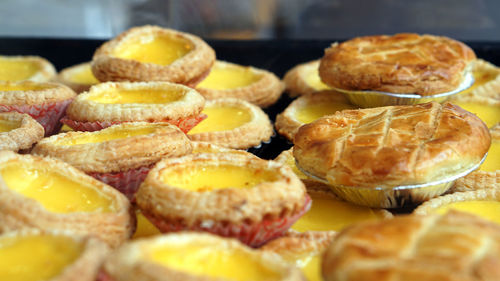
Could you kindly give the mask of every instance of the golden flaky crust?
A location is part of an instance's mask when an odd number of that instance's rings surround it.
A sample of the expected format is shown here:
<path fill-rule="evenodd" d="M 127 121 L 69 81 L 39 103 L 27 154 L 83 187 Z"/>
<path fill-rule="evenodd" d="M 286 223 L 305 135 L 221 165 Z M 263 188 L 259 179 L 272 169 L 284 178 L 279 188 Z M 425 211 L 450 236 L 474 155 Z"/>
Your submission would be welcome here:
<path fill-rule="evenodd" d="M 294 67 L 288 71 L 285 75 L 283 79 L 285 86 L 286 92 L 292 97 L 303 95 L 311 94 L 318 91 L 323 90 L 329 86 L 319 87 L 312 85 L 307 81 L 307 75 L 319 75 L 318 71 L 320 60 L 315 60 L 300 64 Z"/>
<path fill-rule="evenodd" d="M 193 89 L 179 84 L 164 82 L 108 82 L 92 86 L 90 90 L 77 96 L 67 109 L 67 115 L 70 119 L 78 121 L 119 121 L 123 122 L 140 121 L 153 121 L 158 122 L 196 116 L 202 111 L 205 102 L 203 97 Z M 167 92 L 172 90 L 181 92 L 182 96 L 179 100 L 167 103 L 128 103 L 122 104 L 116 103 L 101 103 L 91 100 L 92 97 L 97 97 L 103 95 L 110 91 L 116 90 L 158 90 Z"/>
<path fill-rule="evenodd" d="M 363 187 L 408 185 L 419 184 L 445 179 L 465 171 L 478 164 L 490 146 L 490 135 L 484 123 L 473 114 L 451 104 L 428 103 L 411 106 L 393 106 L 355 110 L 345 110 L 323 118 L 301 127 L 295 136 L 294 156 L 302 169 L 314 175 L 328 180 L 330 184 Z"/>
<path fill-rule="evenodd" d="M 86 68 L 90 68 L 90 62 L 85 62 L 62 69 L 57 75 L 55 79 L 56 82 L 63 84 L 69 87 L 77 93 L 81 93 L 89 90 L 93 84 L 87 84 L 76 82 L 72 77 L 77 73 L 82 71 Z"/>
<path fill-rule="evenodd" d="M 500 279 L 500 261 L 498 254 L 500 247 L 500 228 L 497 224 L 491 223 L 473 215 L 457 212 L 451 212 L 443 216 L 432 215 L 424 216 L 415 215 L 405 216 L 400 216 L 381 222 L 359 224 L 346 229 L 338 234 L 326 252 L 322 264 L 322 273 L 325 281 L 355 281 L 359 280 L 368 281 L 418 280 L 423 281 L 439 280 L 454 281 L 491 281 Z"/>
<path fill-rule="evenodd" d="M 152 253 L 156 248 L 163 247 L 165 243 L 171 244 L 190 245 L 187 243 L 198 245 L 202 243 L 213 246 L 215 256 L 217 250 L 228 252 L 233 249 L 238 251 L 242 254 L 248 255 L 253 260 L 258 261 L 260 265 L 277 274 L 278 279 L 271 279 L 278 281 L 297 281 L 304 280 L 300 270 L 287 264 L 278 256 L 274 254 L 250 248 L 233 239 L 223 238 L 208 234 L 202 233 L 183 232 L 183 233 L 163 235 L 147 239 L 136 240 L 123 246 L 113 253 L 106 261 L 103 267 L 103 272 L 113 281 L 128 281 L 143 280 L 147 275 L 147 280 L 152 281 L 172 280 L 177 281 L 185 280 L 190 281 L 218 281 L 229 280 L 221 277 L 217 278 L 204 275 L 200 275 L 200 271 L 194 274 L 173 269 L 148 260 Z"/>
<path fill-rule="evenodd" d="M 280 97 L 284 90 L 284 85 L 276 75 L 266 70 L 252 67 L 250 66 L 243 66 L 236 64 L 223 61 L 216 61 L 216 66 L 224 68 L 241 68 L 251 72 L 255 75 L 257 75 L 261 77 L 255 82 L 247 86 L 230 89 L 226 89 L 222 90 L 199 87 L 196 88 L 200 94 L 202 94 L 205 98 L 209 100 L 221 98 L 228 98 L 230 97 L 245 100 L 261 107 L 267 107 L 275 103 Z"/>
<path fill-rule="evenodd" d="M 91 132 L 73 132 L 63 133 L 44 139 L 36 145 L 32 152 L 34 155 L 48 156 L 60 159 L 87 173 L 95 172 L 100 173 L 111 173 L 122 172 L 142 167 L 147 167 L 166 157 L 178 157 L 190 153 L 191 149 L 191 144 L 189 140 L 183 132 L 175 126 L 165 123 L 130 122 L 115 125 L 99 131 Z M 71 141 L 72 138 L 97 136 L 118 130 L 131 130 L 145 128 L 156 127 L 155 131 L 149 134 L 134 136 L 95 143 L 86 143 L 75 145 L 63 145 L 56 143 L 63 141 Z"/>
<path fill-rule="evenodd" d="M 281 216 L 293 214 L 302 209 L 305 203 L 306 193 L 304 186 L 289 168 L 273 161 L 268 161 L 245 155 L 222 153 L 212 153 L 210 154 L 195 154 L 177 158 L 165 159 L 157 163 L 155 167 L 151 170 L 136 195 L 137 205 L 143 210 L 159 217 L 174 221 L 182 221 L 185 225 L 190 226 L 205 222 L 223 221 L 238 224 L 249 222 L 257 223 L 266 218 L 277 218 Z M 201 192 L 192 191 L 168 185 L 161 180 L 162 171 L 181 171 L 196 165 L 234 165 L 251 169 L 273 171 L 276 175 L 276 180 L 261 183 L 251 188 L 227 188 Z"/>
<path fill-rule="evenodd" d="M 12 122 L 16 123 L 20 126 L 10 131 L 4 132 L 0 132 L 0 150 L 9 150 L 17 152 L 17 151 L 30 148 L 37 142 L 43 138 L 44 134 L 44 128 L 37 122 L 33 118 L 28 115 L 15 112 L 7 112 L 3 113 L 0 113 L 0 122 Z"/>
<path fill-rule="evenodd" d="M 0 81 L 0 104 L 5 105 L 37 105 L 47 103 L 52 103 L 71 99 L 75 97 L 76 93 L 68 87 L 61 84 L 49 82 L 40 82 L 24 81 L 18 82 Z M 26 90 L 15 90 L 11 91 L 3 89 L 14 87 L 26 87 Z"/>
<path fill-rule="evenodd" d="M 469 91 L 452 96 L 449 101 L 453 103 L 456 102 L 475 102 L 488 105 L 496 105 L 500 107 L 500 68 L 488 62 L 481 59 L 476 59 L 472 64 L 472 71 L 476 77 L 477 86 L 473 86 Z"/>
<path fill-rule="evenodd" d="M 237 107 L 246 110 L 251 116 L 250 121 L 232 130 L 218 131 L 204 132 L 188 134 L 189 140 L 196 141 L 209 142 L 223 147 L 237 149 L 247 149 L 251 147 L 256 146 L 264 142 L 269 141 L 273 133 L 272 125 L 266 113 L 258 107 L 244 100 L 233 98 L 219 98 L 221 99 L 210 100 L 206 102 L 205 108 L 217 106 Z M 228 120 L 230 120 L 232 116 L 227 116 Z"/>
<path fill-rule="evenodd" d="M 0 56 L 0 61 L 5 60 L 15 62 L 13 61 L 24 62 L 30 62 L 36 64 L 38 69 L 32 76 L 26 79 L 27 80 L 37 82 L 47 82 L 53 79 L 56 75 L 56 70 L 52 63 L 46 59 L 38 56 Z M 2 80 L 1 76 L 0 80 Z"/>
<path fill-rule="evenodd" d="M 438 36 L 403 33 L 392 36 L 383 35 L 358 37 L 339 44 L 334 44 L 325 51 L 325 55 L 321 60 L 319 71 L 322 81 L 332 87 L 348 90 L 374 90 L 395 93 L 429 95 L 452 91 L 458 87 L 468 66 L 476 58 L 473 50 L 461 42 L 446 37 Z"/>
<path fill-rule="evenodd" d="M 124 32 L 117 37 L 105 43 L 95 51 L 92 61 L 92 71 L 97 79 L 101 81 L 165 81 L 184 84 L 194 86 L 202 80 L 208 73 L 215 61 L 215 51 L 200 38 L 194 35 L 160 27 L 147 25 L 145 26 L 132 28 Z M 184 56 L 167 65 L 161 65 L 150 63 L 143 63 L 135 60 L 118 58 L 113 55 L 114 50 L 123 43 L 134 38 L 148 37 L 154 37 L 157 36 L 164 36 L 183 39 L 187 41 L 191 46 L 191 51 Z"/>
<path fill-rule="evenodd" d="M 0 181 L 0 222 L 0 233 L 29 228 L 35 228 L 43 230 L 71 231 L 77 234 L 97 237 L 114 247 L 118 246 L 131 236 L 135 227 L 135 217 L 131 216 L 131 206 L 127 198 L 117 190 L 87 175 L 66 163 L 56 159 L 27 155 L 19 155 L 9 151 L 1 151 L 0 156 L 0 165 L 4 165 L 10 161 L 21 161 L 30 165 L 37 164 L 58 172 L 63 175 L 75 181 L 83 183 L 91 183 L 94 187 L 107 196 L 115 203 L 116 209 L 112 212 L 89 212 L 55 213 L 47 210 L 37 201 L 26 197 L 6 186 L 4 181 Z"/>

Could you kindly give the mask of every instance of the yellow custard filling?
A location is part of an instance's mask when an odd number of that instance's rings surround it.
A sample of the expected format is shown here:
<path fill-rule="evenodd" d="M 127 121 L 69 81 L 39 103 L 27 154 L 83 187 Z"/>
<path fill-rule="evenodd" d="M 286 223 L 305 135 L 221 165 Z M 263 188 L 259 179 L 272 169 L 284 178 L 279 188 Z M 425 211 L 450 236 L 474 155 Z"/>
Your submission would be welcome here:
<path fill-rule="evenodd" d="M 86 185 L 75 181 L 70 178 L 48 168 L 44 167 L 44 162 L 34 166 L 15 161 L 12 161 L 0 167 L 0 174 L 8 187 L 13 190 L 29 198 L 36 200 L 49 211 L 57 213 L 88 212 L 112 212 L 116 209 L 115 204 L 112 199 L 98 190 L 90 184 Z"/>
<path fill-rule="evenodd" d="M 492 72 L 486 72 L 482 71 L 478 70 L 480 71 L 475 71 L 473 72 L 474 82 L 472 86 L 465 90 L 460 92 L 459 94 L 465 94 L 470 92 L 474 90 L 478 87 L 483 85 L 495 79 L 498 75 L 498 73 Z"/>
<path fill-rule="evenodd" d="M 165 170 L 161 175 L 161 180 L 168 185 L 192 191 L 200 192 L 228 188 L 250 188 L 261 183 L 270 181 L 274 181 L 278 178 L 275 173 L 267 170 L 230 165 L 206 165 L 193 165 L 186 167 L 181 167 L 174 169 Z"/>
<path fill-rule="evenodd" d="M 456 202 L 448 204 L 444 206 L 439 207 L 436 211 L 437 213 L 442 214 L 447 212 L 452 209 L 477 215 L 488 220 L 492 221 L 496 223 L 500 223 L 500 202 L 494 201 L 463 201 L 461 202 Z"/>
<path fill-rule="evenodd" d="M 319 75 L 318 66 L 319 68 L 319 63 L 308 66 L 303 69 L 302 75 L 304 75 L 304 79 L 308 85 L 318 91 L 323 90 L 329 89 L 330 87 L 321 81 L 321 79 Z"/>
<path fill-rule="evenodd" d="M 231 66 L 216 63 L 210 73 L 197 87 L 202 88 L 220 90 L 225 90 L 238 88 L 247 86 L 259 81 L 263 75 L 254 73 L 249 67 Z"/>
<path fill-rule="evenodd" d="M 30 79 L 33 76 L 40 70 L 40 65 L 36 61 L 26 60 L 21 60 L 1 59 L 0 57 L 0 80 L 7 81 L 18 81 Z"/>
<path fill-rule="evenodd" d="M 307 231 L 326 231 L 330 230 L 339 231 L 351 224 L 363 221 L 371 221 L 383 219 L 382 215 L 367 207 L 360 206 L 319 195 L 311 194 L 312 204 L 311 209 L 292 226 L 292 229 L 302 232 Z"/>
<path fill-rule="evenodd" d="M 136 211 L 137 225 L 136 230 L 132 238 L 133 239 L 135 239 L 143 237 L 148 237 L 156 235 L 161 233 L 156 226 L 153 225 L 142 213 L 138 208 Z"/>
<path fill-rule="evenodd" d="M 21 122 L 20 121 L 16 121 L 4 120 L 0 119 L 0 132 L 8 132 L 15 129 L 19 128 L 21 126 Z"/>
<path fill-rule="evenodd" d="M 280 280 L 281 274 L 272 270 L 259 260 L 259 256 L 253 256 L 240 249 L 231 249 L 222 245 L 215 245 L 212 243 L 208 243 L 189 241 L 191 242 L 169 243 L 155 248 L 150 255 L 149 259 L 156 263 L 172 269 L 192 275 L 231 280 L 244 281 L 267 280 Z"/>
<path fill-rule="evenodd" d="M 235 129 L 251 121 L 252 117 L 251 113 L 244 108 L 236 106 L 226 106 L 216 105 L 214 106 L 208 106 L 201 112 L 206 114 L 208 117 L 197 125 L 193 129 L 189 131 L 189 134 L 195 134 L 207 132 L 227 131 Z"/>
<path fill-rule="evenodd" d="M 156 36 L 149 34 L 137 37 L 128 40 L 120 44 L 114 51 L 113 55 L 119 58 L 135 60 L 145 63 L 149 63 L 161 65 L 168 65 L 189 53 L 193 48 L 191 44 L 186 40 L 181 38 L 176 38 L 168 36 Z"/>
<path fill-rule="evenodd" d="M 296 114 L 296 119 L 300 122 L 305 124 L 310 123 L 324 116 L 333 114 L 338 111 L 346 109 L 355 109 L 356 107 L 352 105 L 346 103 L 329 101 L 327 102 L 323 101 L 323 102 L 312 103 L 314 104 L 309 103 L 306 105 L 297 109 Z"/>
<path fill-rule="evenodd" d="M 162 104 L 171 103 L 180 100 L 184 96 L 183 92 L 176 90 L 156 90 L 144 89 L 124 90 L 120 90 L 116 89 L 112 91 L 101 92 L 98 94 L 91 95 L 88 99 L 99 103 L 108 104 L 131 104 L 135 103 L 142 104 Z"/>
<path fill-rule="evenodd" d="M 479 170 L 490 172 L 500 170 L 500 141 L 493 140 L 489 149 L 487 157 L 483 163 L 480 167 Z"/>
<path fill-rule="evenodd" d="M 50 88 L 49 86 L 33 83 L 22 83 L 18 84 L 0 84 L 0 91 L 8 92 L 13 91 L 35 91 L 44 90 Z"/>
<path fill-rule="evenodd" d="M 119 128 L 109 128 L 94 132 L 78 132 L 77 135 L 67 136 L 54 142 L 54 144 L 59 145 L 63 145 L 70 146 L 72 145 L 87 144 L 105 142 L 114 140 L 123 139 L 136 136 L 145 135 L 151 134 L 157 131 L 162 126 L 152 124 L 148 126 L 147 125 L 137 126 L 129 126 L 125 125 Z"/>
<path fill-rule="evenodd" d="M 99 80 L 96 79 L 91 70 L 91 68 L 90 64 L 85 64 L 73 70 L 70 75 L 69 78 L 71 82 L 80 84 L 89 85 L 93 85 L 99 83 Z"/>
<path fill-rule="evenodd" d="M 472 113 L 478 116 L 482 121 L 486 123 L 487 127 L 492 128 L 496 123 L 500 122 L 500 106 L 490 105 L 468 102 L 464 103 L 460 102 L 454 102 L 455 104 Z"/>

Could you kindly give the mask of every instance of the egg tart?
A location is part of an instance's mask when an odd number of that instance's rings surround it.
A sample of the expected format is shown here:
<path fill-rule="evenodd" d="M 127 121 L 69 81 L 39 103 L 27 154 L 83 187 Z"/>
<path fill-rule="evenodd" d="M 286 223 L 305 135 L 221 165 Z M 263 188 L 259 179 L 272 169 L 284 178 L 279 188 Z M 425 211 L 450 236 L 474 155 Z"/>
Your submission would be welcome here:
<path fill-rule="evenodd" d="M 60 121 L 77 131 L 96 131 L 118 123 L 139 121 L 150 122 L 166 122 L 178 126 L 183 132 L 187 132 L 207 116 L 201 114 L 205 102 L 203 97 L 193 89 L 182 85 L 165 82 L 108 82 L 92 86 L 90 90 L 77 96 L 72 104 L 68 107 L 67 116 Z"/>
<path fill-rule="evenodd" d="M 311 94 L 318 91 L 328 90 L 330 87 L 321 81 L 318 68 L 320 64 L 320 60 L 315 60 L 304 63 L 298 65 L 289 70 L 284 76 L 283 81 L 285 84 L 287 93 L 292 97 L 303 95 Z"/>
<path fill-rule="evenodd" d="M 258 246 L 282 234 L 310 208 L 310 200 L 302 183 L 289 168 L 273 161 L 262 160 L 252 156 L 226 153 L 213 153 L 211 154 L 195 154 L 177 158 L 165 159 L 157 163 L 148 175 L 136 194 L 136 202 L 144 215 L 163 232 L 187 230 L 204 231 L 224 236 L 237 238 L 249 246 Z"/>
<path fill-rule="evenodd" d="M 109 251 L 106 244 L 97 239 L 74 234 L 70 232 L 52 231 L 42 231 L 34 229 L 5 233 L 0 236 L 0 279 L 7 281 L 71 281 L 75 280 L 84 281 L 94 281 L 97 275 L 99 269 Z"/>
<path fill-rule="evenodd" d="M 101 239 L 113 247 L 120 244 L 130 237 L 133 231 L 135 217 L 131 217 L 130 211 L 132 207 L 126 197 L 111 187 L 87 175 L 66 163 L 53 158 L 44 158 L 28 155 L 19 155 L 9 151 L 1 151 L 0 156 L 0 175 L 3 180 L 0 183 L 0 222 L 0 232 L 31 228 L 35 228 L 43 230 L 68 230 L 80 235 L 91 235 Z"/>
<path fill-rule="evenodd" d="M 44 127 L 45 135 L 48 136 L 58 131 L 61 125 L 59 121 L 64 114 L 66 109 L 76 95 L 71 89 L 63 85 L 55 83 L 40 83 L 28 81 L 16 82 L 0 81 L 0 112 L 13 112 L 26 113 L 32 117 Z"/>
<path fill-rule="evenodd" d="M 500 280 L 500 260 L 498 254 L 500 247 L 500 226 L 473 215 L 459 212 L 451 212 L 444 215 L 412 215 L 398 216 L 392 219 L 379 222 L 359 224 L 346 229 L 335 237 L 323 256 L 322 267 L 322 275 L 325 281 L 382 281 L 405 280 L 436 281 L 434 280 L 465 281 Z"/>
<path fill-rule="evenodd" d="M 329 187 L 322 181 L 317 180 L 314 178 L 310 177 L 297 168 L 294 156 L 293 155 L 293 147 L 282 152 L 273 160 L 287 166 L 291 168 L 292 170 L 299 178 L 304 184 L 306 189 L 327 188 Z"/>
<path fill-rule="evenodd" d="M 296 266 L 301 269 L 308 281 L 322 281 L 321 272 L 321 256 L 331 242 L 336 233 L 332 231 L 322 231 L 318 232 L 314 231 L 315 232 L 296 233 L 290 232 L 281 237 L 269 242 L 260 249 L 266 251 L 273 252 L 279 255 L 287 262 Z"/>
<path fill-rule="evenodd" d="M 100 83 L 100 82 L 93 74 L 91 70 L 91 66 L 90 62 L 86 62 L 79 64 L 75 65 L 65 68 L 59 72 L 56 78 L 58 82 L 66 85 L 71 88 L 77 93 L 88 91 L 91 86 Z"/>
<path fill-rule="evenodd" d="M 10 81 L 17 82 L 27 80 L 38 82 L 49 82 L 56 74 L 56 69 L 49 61 L 41 57 L 35 56 L 0 56 L 0 81 Z"/>
<path fill-rule="evenodd" d="M 242 66 L 237 64 L 221 61 L 216 61 L 208 76 L 197 86 L 197 90 L 208 100 L 214 99 L 231 97 L 245 100 L 261 107 L 266 107 L 275 103 L 281 95 L 284 89 L 284 85 L 277 76 L 268 71 L 248 66 Z"/>
<path fill-rule="evenodd" d="M 135 27 L 128 30 L 99 47 L 94 54 L 92 61 L 92 72 L 99 81 L 165 81 L 188 85 L 193 87 L 206 77 L 215 61 L 215 51 L 200 38 L 194 35 L 170 29 L 147 25 L 140 27 Z"/>
<path fill-rule="evenodd" d="M 209 142 L 223 147 L 239 149 L 246 149 L 258 145 L 262 142 L 270 141 L 273 131 L 272 125 L 268 117 L 262 109 L 246 101 L 233 98 L 221 98 L 207 101 L 202 112 L 208 116 L 208 117 L 197 125 L 188 133 L 188 137 L 193 141 L 198 141 Z"/>
<path fill-rule="evenodd" d="M 244 155 L 261 159 L 254 154 L 243 150 L 241 150 L 222 147 L 211 143 L 205 142 L 193 141 L 191 142 L 192 148 L 191 154 L 195 154 L 216 153 L 226 153 Z"/>
<path fill-rule="evenodd" d="M 299 127 L 305 124 L 310 123 L 324 116 L 333 114 L 338 111 L 346 109 L 353 109 L 358 108 L 350 103 L 342 94 L 332 90 L 328 91 L 323 91 L 301 96 L 293 101 L 284 111 L 276 116 L 276 121 L 275 126 L 278 133 L 286 137 L 288 140 L 293 141 L 293 138 Z"/>
<path fill-rule="evenodd" d="M 9 150 L 17 152 L 17 151 L 31 148 L 33 144 L 34 144 L 43 138 L 44 134 L 44 130 L 42 126 L 27 114 L 22 114 L 15 112 L 5 112 L 0 114 L 0 150 Z"/>
<path fill-rule="evenodd" d="M 115 125 L 95 132 L 74 132 L 62 133 L 42 140 L 33 148 L 33 154 L 58 158 L 81 170 L 97 179 L 114 187 L 131 199 L 153 165 L 164 157 L 178 157 L 191 152 L 191 145 L 189 140 L 183 132 L 177 127 L 167 123 L 129 122 Z"/>
<path fill-rule="evenodd" d="M 450 103 L 440 104 L 436 102 L 409 106 L 393 106 L 354 110 L 344 110 L 300 127 L 294 139 L 294 154 L 298 167 L 311 176 L 328 183 L 336 194 L 345 200 L 359 204 L 374 207 L 396 207 L 408 203 L 418 203 L 443 193 L 449 189 L 454 180 L 469 173 L 478 167 L 490 146 L 490 135 L 486 126 L 478 117 Z"/>
<path fill-rule="evenodd" d="M 100 281 L 121 281 L 144 280 L 154 281 L 173 280 L 226 280 L 239 281 L 272 280 L 280 281 L 291 280 L 304 280 L 300 270 L 286 263 L 278 255 L 249 248 L 233 239 L 223 238 L 208 234 L 186 232 L 159 236 L 147 239 L 136 240 L 121 247 L 108 258 L 103 267 Z"/>

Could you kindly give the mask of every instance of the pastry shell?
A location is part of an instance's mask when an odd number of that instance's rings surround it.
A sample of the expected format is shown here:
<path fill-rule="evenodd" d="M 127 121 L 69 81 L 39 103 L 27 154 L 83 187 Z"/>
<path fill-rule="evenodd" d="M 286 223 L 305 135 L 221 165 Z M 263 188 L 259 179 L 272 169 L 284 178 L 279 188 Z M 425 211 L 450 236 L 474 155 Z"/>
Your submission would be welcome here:
<path fill-rule="evenodd" d="M 277 76 L 267 70 L 255 68 L 250 66 L 244 66 L 219 60 L 215 62 L 214 68 L 239 68 L 250 72 L 256 76 L 261 76 L 258 80 L 246 86 L 230 89 L 218 89 L 204 88 L 203 85 L 198 85 L 197 90 L 201 94 L 208 100 L 231 97 L 234 98 L 242 99 L 261 107 L 267 107 L 277 102 L 284 90 L 284 85 Z M 210 77 L 210 73 L 207 77 Z"/>
<path fill-rule="evenodd" d="M 21 80 L 15 80 L 17 81 L 28 80 L 36 82 L 48 82 L 53 79 L 56 75 L 56 70 L 52 63 L 46 59 L 38 56 L 0 56 L 0 61 L 6 61 L 23 63 L 24 62 L 28 62 L 37 65 L 38 70 L 31 76 Z M 1 76 L 0 79 L 1 80 L 5 81 Z"/>
<path fill-rule="evenodd" d="M 29 228 L 36 228 L 42 230 L 71 231 L 79 235 L 88 235 L 100 238 L 112 247 L 118 246 L 131 236 L 135 227 L 135 217 L 131 216 L 131 206 L 126 197 L 111 187 L 87 175 L 66 163 L 56 159 L 27 155 L 20 155 L 7 151 L 1 151 L 0 156 L 0 166 L 12 161 L 20 161 L 30 165 L 41 165 L 77 182 L 89 183 L 116 203 L 116 211 L 107 213 L 99 212 L 85 212 L 57 213 L 49 211 L 37 201 L 10 189 L 4 182 L 0 182 L 0 203 L 2 207 L 0 211 L 0 233 Z"/>
<path fill-rule="evenodd" d="M 237 107 L 246 110 L 250 115 L 250 121 L 238 127 L 231 130 L 217 131 L 194 133 L 188 133 L 189 140 L 196 141 L 209 142 L 216 145 L 228 148 L 239 149 L 247 149 L 249 148 L 270 140 L 273 134 L 273 130 L 272 125 L 266 113 L 261 109 L 255 105 L 243 100 L 234 98 L 219 98 L 221 99 L 210 100 L 206 102 L 205 108 L 220 106 L 233 107 Z M 228 120 L 231 119 L 231 116 L 227 116 Z M 210 116 L 206 119 L 209 120 Z"/>
<path fill-rule="evenodd" d="M 88 236 L 78 235 L 69 231 L 57 231 L 33 229 L 23 229 L 25 230 L 7 232 L 0 235 L 0 238 L 4 238 L 30 236 L 49 235 L 59 237 L 66 237 L 82 245 L 82 251 L 78 257 L 73 262 L 69 264 L 58 274 L 47 281 L 72 281 L 76 278 L 80 281 L 94 281 L 98 275 L 99 269 L 110 251 L 109 247 L 103 242 L 93 237 Z M 48 260 L 46 262 L 50 263 L 52 261 Z"/>
<path fill-rule="evenodd" d="M 123 246 L 113 253 L 106 261 L 103 267 L 100 281 L 127 281 L 138 280 L 147 276 L 148 280 L 152 281 L 171 280 L 186 280 L 190 281 L 201 280 L 207 281 L 212 280 L 230 280 L 223 277 L 213 277 L 206 275 L 202 275 L 192 274 L 157 264 L 147 260 L 151 252 L 167 243 L 174 243 L 182 245 L 187 244 L 198 244 L 202 243 L 213 248 L 215 253 L 218 249 L 224 251 L 230 251 L 234 250 L 238 251 L 242 254 L 247 255 L 264 267 L 278 275 L 278 279 L 271 279 L 280 281 L 291 280 L 304 280 L 300 270 L 287 264 L 278 255 L 249 248 L 233 239 L 223 238 L 203 233 L 195 233 L 185 232 L 180 233 L 157 236 L 147 239 L 136 240 Z"/>
<path fill-rule="evenodd" d="M 321 82 L 323 85 L 320 87 L 310 84 L 307 80 L 307 76 L 312 75 L 317 76 L 317 79 L 320 81 L 318 68 L 320 64 L 320 60 L 315 60 L 307 62 L 298 65 L 289 70 L 284 76 L 283 81 L 286 87 L 286 90 L 290 97 L 294 97 L 298 96 L 311 94 L 316 92 L 329 89 L 329 86 Z"/>
<path fill-rule="evenodd" d="M 44 130 L 42 126 L 31 117 L 28 115 L 15 112 L 5 112 L 0 114 L 0 120 L 8 122 L 14 122 L 18 124 L 18 127 L 7 132 L 0 132 L 0 150 L 10 150 L 16 152 L 20 150 L 30 149 L 34 144 L 43 138 L 44 134 Z"/>
<path fill-rule="evenodd" d="M 93 83 L 84 83 L 76 81 L 73 77 L 77 74 L 86 71 L 90 71 L 90 66 L 91 68 L 90 62 L 85 62 L 62 69 L 58 74 L 55 80 L 58 82 L 63 84 L 69 87 L 78 94 L 89 90 L 92 85 L 100 83 L 94 76 L 96 81 Z"/>
<path fill-rule="evenodd" d="M 260 158 L 253 154 L 249 152 L 242 150 L 227 148 L 220 146 L 207 142 L 195 141 L 191 141 L 192 149 L 191 153 L 194 154 L 216 153 L 229 153 L 249 156 L 250 157 L 254 157 L 258 159 L 260 159 Z"/>
<path fill-rule="evenodd" d="M 310 200 L 302 183 L 289 168 L 273 161 L 262 160 L 252 156 L 227 153 L 214 153 L 210 154 L 197 154 L 162 160 L 152 169 L 136 194 L 136 201 L 143 214 L 164 232 L 170 231 L 191 230 L 206 231 L 226 236 L 236 237 L 246 244 L 253 246 L 258 246 L 273 238 L 282 235 L 310 206 Z M 183 171 L 197 165 L 207 165 L 217 167 L 227 165 L 251 169 L 258 174 L 265 171 L 274 173 L 275 180 L 262 182 L 250 188 L 225 188 L 206 191 L 193 191 L 169 185 L 161 180 L 161 175 L 166 171 Z"/>
<path fill-rule="evenodd" d="M 95 51 L 92 61 L 92 71 L 97 79 L 104 82 L 107 81 L 164 81 L 188 85 L 193 87 L 206 77 L 215 61 L 215 53 L 213 49 L 200 38 L 194 35 L 170 29 L 167 29 L 156 26 L 147 25 L 132 28 L 124 32 L 115 38 L 105 43 Z M 139 41 L 158 36 L 165 36 L 173 38 L 185 40 L 192 48 L 190 52 L 168 65 L 162 65 L 151 63 L 144 63 L 136 60 L 119 58 L 113 55 L 115 49 L 128 41 L 138 39 Z"/>

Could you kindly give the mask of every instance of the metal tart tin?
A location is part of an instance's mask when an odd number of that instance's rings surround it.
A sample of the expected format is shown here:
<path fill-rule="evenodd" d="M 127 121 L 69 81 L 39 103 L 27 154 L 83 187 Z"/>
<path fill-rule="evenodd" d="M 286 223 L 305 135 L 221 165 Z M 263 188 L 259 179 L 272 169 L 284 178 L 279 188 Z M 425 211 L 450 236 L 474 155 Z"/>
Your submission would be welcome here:
<path fill-rule="evenodd" d="M 410 105 L 434 101 L 439 102 L 443 102 L 451 96 L 461 92 L 471 87 L 475 80 L 472 72 L 469 71 L 465 73 L 464 78 L 460 85 L 455 90 L 443 93 L 426 96 L 415 94 L 407 94 L 384 92 L 380 91 L 364 90 L 359 91 L 334 88 L 333 89 L 342 93 L 351 103 L 365 108 L 395 105 Z"/>

